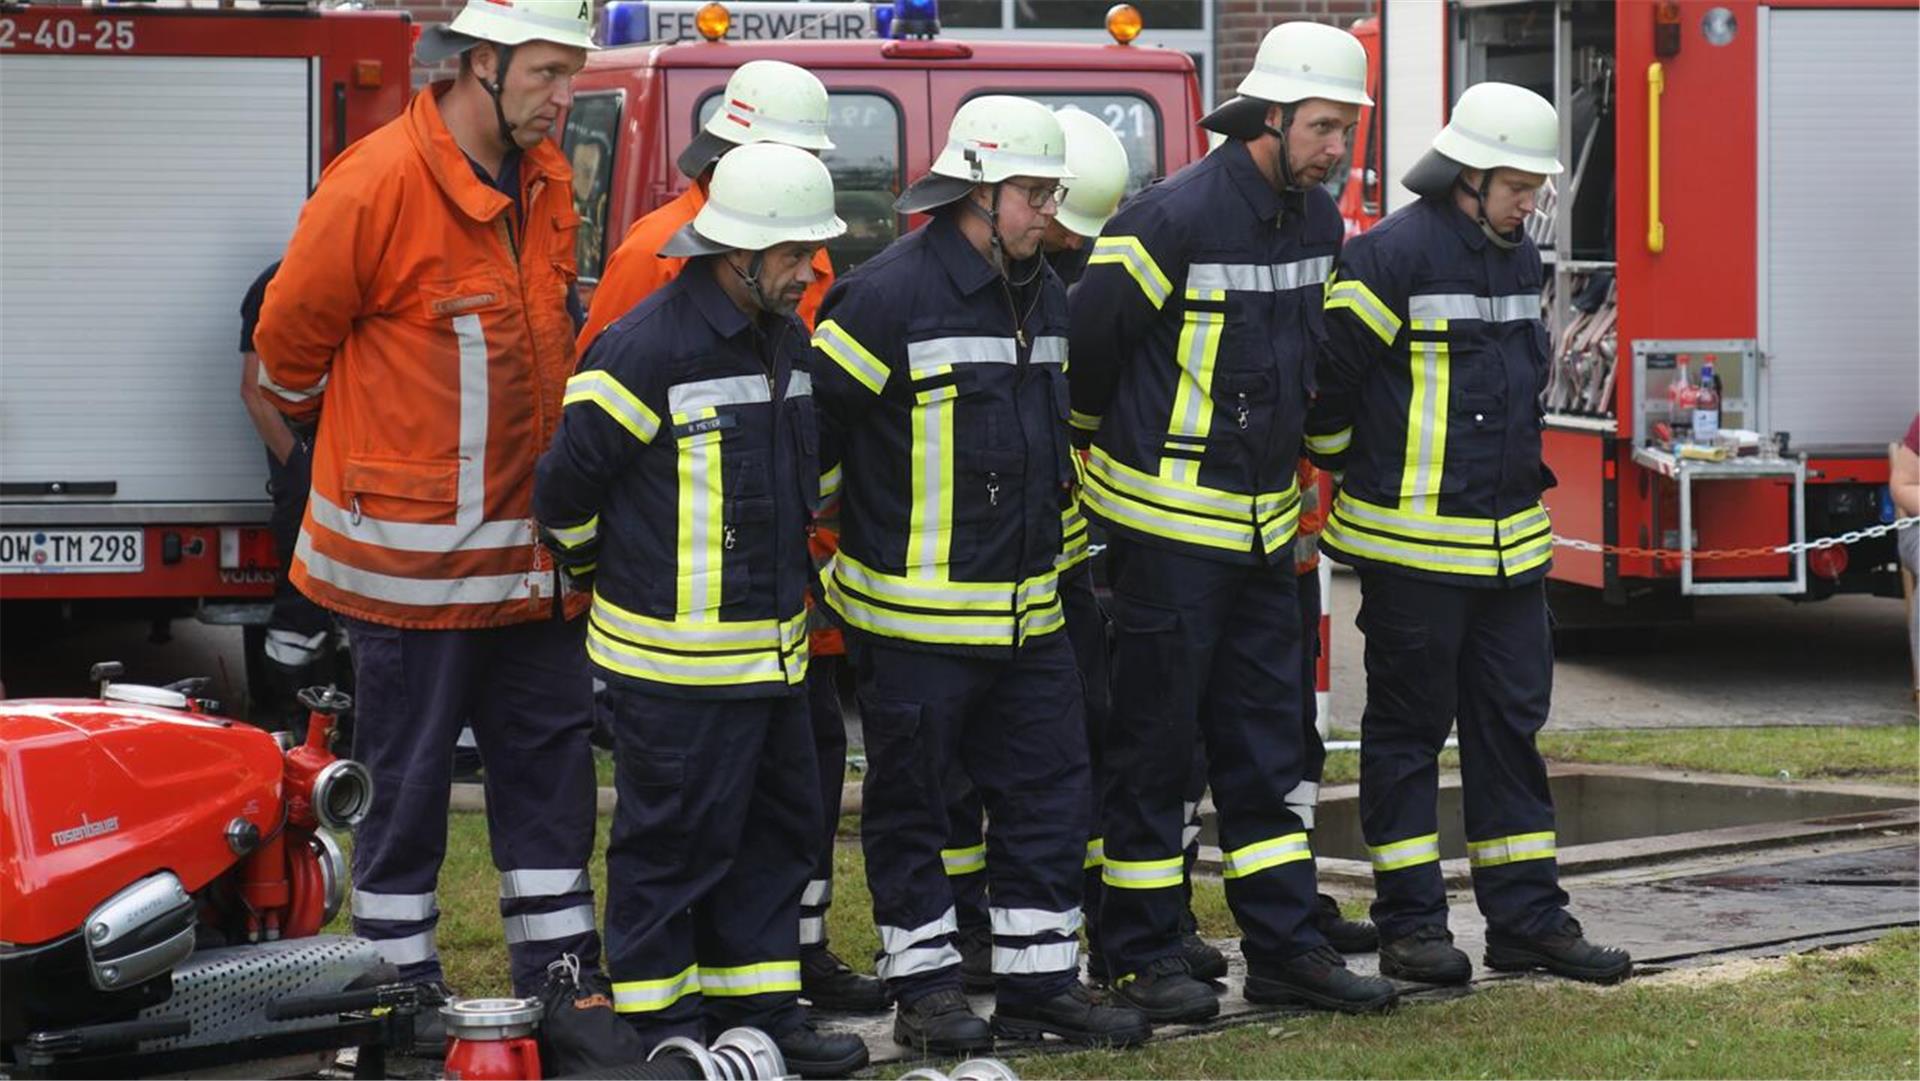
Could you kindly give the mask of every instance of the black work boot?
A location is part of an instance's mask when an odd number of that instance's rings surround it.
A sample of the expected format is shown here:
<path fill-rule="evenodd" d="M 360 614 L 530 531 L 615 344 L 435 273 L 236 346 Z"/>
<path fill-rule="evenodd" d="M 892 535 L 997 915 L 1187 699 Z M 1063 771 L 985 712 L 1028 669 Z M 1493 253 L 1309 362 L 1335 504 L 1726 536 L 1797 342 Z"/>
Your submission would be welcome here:
<path fill-rule="evenodd" d="M 774 1038 L 788 1069 L 804 1078 L 845 1078 L 868 1064 L 869 1055 L 865 1042 L 854 1033 L 822 1033 L 808 1021 Z"/>
<path fill-rule="evenodd" d="M 1402 937 L 1386 941 L 1380 947 L 1380 970 L 1384 976 L 1414 982 L 1445 985 L 1464 985 L 1472 979 L 1472 967 L 1468 956 L 1453 945 L 1453 936 L 1444 926 L 1422 925 Z"/>
<path fill-rule="evenodd" d="M 1195 932 L 1186 932 L 1181 937 L 1179 955 L 1186 965 L 1190 976 L 1197 980 L 1224 980 L 1229 969 L 1223 953 Z"/>
<path fill-rule="evenodd" d="M 1248 1002 L 1271 1005 L 1305 1005 L 1345 1013 L 1359 1014 L 1384 1011 L 1396 1004 L 1398 993 L 1389 979 L 1361 976 L 1349 972 L 1341 955 L 1329 945 L 1321 945 L 1272 969 L 1257 973 L 1250 970 L 1243 989 Z"/>
<path fill-rule="evenodd" d="M 1341 913 L 1338 903 L 1329 895 L 1323 893 L 1317 895 L 1315 908 L 1310 918 L 1313 925 L 1338 952 L 1345 954 L 1367 953 L 1375 950 L 1379 944 L 1378 930 L 1371 922 L 1345 918 Z"/>
<path fill-rule="evenodd" d="M 988 1022 L 973 1013 L 964 996 L 957 990 L 946 989 L 933 992 L 911 1002 L 897 1006 L 893 1035 L 894 1042 L 927 1054 L 959 1057 L 992 1050 L 993 1038 Z"/>
<path fill-rule="evenodd" d="M 993 937 L 990 925 L 971 925 L 960 929 L 956 943 L 962 958 L 960 967 L 962 989 L 968 994 L 981 994 L 994 990 L 995 982 L 991 964 Z"/>
<path fill-rule="evenodd" d="M 1058 994 L 1043 1001 L 1013 1005 L 997 1005 L 991 1021 L 992 1033 L 999 1038 L 1022 1040 L 1040 1040 L 1048 1032 L 1074 1044 L 1093 1047 L 1130 1047 L 1144 1042 L 1151 1037 L 1151 1025 L 1141 1011 L 1123 1006 L 1109 1006 L 1096 1003 L 1086 988 L 1077 981 Z"/>
<path fill-rule="evenodd" d="M 1112 991 L 1117 1003 L 1136 1009 L 1152 1023 L 1188 1023 L 1202 1021 L 1217 1016 L 1220 1003 L 1211 988 L 1192 977 L 1181 957 L 1176 955 L 1153 961 L 1145 970 L 1121 976 L 1112 983 Z"/>
<path fill-rule="evenodd" d="M 882 981 L 876 977 L 858 973 L 825 946 L 821 945 L 801 948 L 801 995 L 816 1009 L 849 1012 L 878 1012 L 886 1009 L 889 1004 Z"/>
<path fill-rule="evenodd" d="M 1534 936 L 1520 936 L 1488 927 L 1484 962 L 1492 970 L 1514 972 L 1542 969 L 1552 974 L 1588 982 L 1611 983 L 1627 978 L 1632 972 L 1632 960 L 1627 951 L 1618 948 L 1598 946 L 1586 940 L 1579 922 L 1569 916 L 1558 930 Z"/>

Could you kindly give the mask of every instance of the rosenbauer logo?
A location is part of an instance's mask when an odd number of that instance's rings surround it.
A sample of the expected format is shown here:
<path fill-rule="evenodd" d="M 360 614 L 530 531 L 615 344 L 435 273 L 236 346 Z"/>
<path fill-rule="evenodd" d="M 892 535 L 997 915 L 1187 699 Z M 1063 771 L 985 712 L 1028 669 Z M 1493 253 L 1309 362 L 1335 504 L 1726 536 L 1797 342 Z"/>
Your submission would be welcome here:
<path fill-rule="evenodd" d="M 78 826 L 53 832 L 50 837 L 54 847 L 63 847 L 118 831 L 120 827 L 119 818 L 115 816 L 96 822 L 89 821 L 83 814 L 82 823 Z"/>

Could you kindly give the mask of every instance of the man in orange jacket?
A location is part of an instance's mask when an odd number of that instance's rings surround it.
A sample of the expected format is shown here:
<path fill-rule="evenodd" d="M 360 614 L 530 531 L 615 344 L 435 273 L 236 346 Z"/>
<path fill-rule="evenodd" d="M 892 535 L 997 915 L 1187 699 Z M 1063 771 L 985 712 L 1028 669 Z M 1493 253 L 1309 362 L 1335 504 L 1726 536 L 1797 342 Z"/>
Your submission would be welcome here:
<path fill-rule="evenodd" d="M 374 774 L 374 804 L 354 843 L 353 923 L 408 980 L 447 995 L 434 940 L 437 876 L 445 851 L 452 751 L 462 725 L 471 722 L 485 766 L 490 829 L 515 993 L 533 994 L 549 964 L 568 954 L 596 973 L 600 949 L 588 872 L 595 826 L 590 684 L 581 635 L 586 597 L 566 594 L 531 513 L 533 466 L 555 432 L 575 358 L 570 304 L 576 227 L 568 165 L 549 137 L 593 42 L 590 0 L 471 0 L 451 24 L 430 28 L 419 45 L 423 62 L 461 56 L 459 77 L 419 92 L 403 115 L 347 149 L 322 176 L 266 296 L 254 338 L 268 399 L 291 417 L 319 416 L 311 491 L 290 574 L 297 588 L 344 619 L 353 652 L 358 700 L 355 754 Z M 437 1039 L 438 1003 L 427 1005 L 415 1037 L 430 1049 Z"/>
<path fill-rule="evenodd" d="M 814 151 L 830 150 L 827 92 L 816 76 L 793 64 L 772 60 L 755 60 L 742 65 L 731 75 L 715 112 L 677 159 L 679 170 L 693 182 L 684 193 L 636 221 L 613 253 L 592 297 L 585 327 L 578 333 L 578 352 L 584 356 L 591 341 L 636 305 L 680 273 L 688 260 L 659 254 L 663 246 L 704 207 L 714 164 L 733 146 L 772 141 Z M 833 281 L 833 268 L 826 248 L 817 250 L 812 266 L 815 275 L 796 312 L 811 330 L 820 303 Z"/>
<path fill-rule="evenodd" d="M 737 146 L 770 141 L 817 152 L 834 147 L 828 135 L 828 95 L 818 78 L 794 64 L 758 59 L 740 66 L 729 78 L 717 110 L 678 158 L 678 166 L 693 182 L 684 193 L 636 221 L 610 259 L 576 343 L 581 356 L 600 334 L 683 271 L 688 258 L 660 255 L 661 249 L 707 205 L 709 183 L 719 158 Z M 809 599 L 816 626 L 812 638 L 815 661 L 807 680 L 823 810 L 814 874 L 803 893 L 800 931 L 803 996 L 822 1010 L 881 1011 L 889 1005 L 878 978 L 857 973 L 829 949 L 825 921 L 832 896 L 832 856 L 841 805 L 847 742 L 833 663 L 826 658 L 845 656 L 839 633 Z M 828 250 L 822 245 L 813 255 L 813 281 L 807 286 L 796 312 L 811 331 L 818 305 L 834 278 Z M 836 538 L 826 523 L 819 523 L 812 538 L 817 562 L 832 553 Z"/>

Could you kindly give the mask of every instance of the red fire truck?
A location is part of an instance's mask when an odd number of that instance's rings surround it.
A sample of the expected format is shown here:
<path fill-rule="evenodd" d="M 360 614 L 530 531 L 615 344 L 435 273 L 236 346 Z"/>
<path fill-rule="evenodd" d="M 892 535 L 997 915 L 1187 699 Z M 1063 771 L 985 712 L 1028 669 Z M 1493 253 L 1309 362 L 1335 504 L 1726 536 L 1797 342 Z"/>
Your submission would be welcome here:
<path fill-rule="evenodd" d="M 135 601 L 159 618 L 196 609 L 216 621 L 236 616 L 235 602 L 269 596 L 274 565 L 263 451 L 239 400 L 238 307 L 250 283 L 280 253 L 318 173 L 344 146 L 399 113 L 409 92 L 410 25 L 399 12 L 322 11 L 298 2 L 247 10 L 0 6 L 0 385 L 0 594 L 9 610 L 34 602 Z"/>
<path fill-rule="evenodd" d="M 595 54 L 575 84 L 575 102 L 565 122 L 563 143 L 575 170 L 576 198 L 584 220 L 577 247 L 582 295 L 589 295 L 611 251 L 637 219 L 684 191 L 689 181 L 674 168 L 675 157 L 719 104 L 719 95 L 732 69 L 752 59 L 772 58 L 793 62 L 817 74 L 829 91 L 834 149 L 822 155 L 835 178 L 839 212 L 850 231 L 828 245 L 837 269 L 844 273 L 920 222 L 894 214 L 892 203 L 904 185 L 929 170 L 954 111 L 972 96 L 999 93 L 1023 95 L 1054 108 L 1072 104 L 1106 120 L 1120 137 L 1134 166 L 1129 191 L 1196 160 L 1207 148 L 1197 123 L 1202 101 L 1192 58 L 1179 50 L 1127 44 L 1141 31 L 1137 14 L 1117 13 L 1107 22 L 1115 44 L 967 41 L 943 37 L 860 36 L 829 40 L 790 37 L 747 39 L 725 4 L 617 3 L 607 5 L 601 39 L 611 47 Z M 879 20 L 855 17 L 869 4 L 815 4 L 835 17 L 806 27 L 812 33 L 878 34 Z M 679 22 L 691 6 L 704 39 L 663 44 L 641 36 L 668 14 Z M 933 3 L 891 5 L 902 17 L 921 11 L 936 21 Z"/>
<path fill-rule="evenodd" d="M 1415 198 L 1396 181 L 1420 157 L 1463 88 L 1488 78 L 1527 85 L 1556 103 L 1563 121 L 1560 156 L 1565 166 L 1529 227 L 1551 272 L 1544 302 L 1556 355 L 1546 405 L 1545 455 L 1560 484 L 1546 496 L 1558 535 L 1599 546 L 1559 548 L 1553 577 L 1580 619 L 1689 615 L 1694 596 L 1737 593 L 1820 599 L 1842 591 L 1900 595 L 1891 535 L 1807 552 L 1775 549 L 1888 521 L 1886 445 L 1907 429 L 1920 399 L 1912 307 L 1920 291 L 1920 72 L 1911 47 L 1920 37 L 1920 6 L 1912 0 L 1693 0 L 1611 3 L 1582 0 L 1384 0 L 1380 31 L 1379 128 L 1354 173 L 1384 176 L 1387 212 Z M 1723 429 L 1746 429 L 1760 452 L 1704 461 L 1662 439 L 1671 380 L 1684 362 L 1694 378 L 1712 361 L 1724 387 Z"/>

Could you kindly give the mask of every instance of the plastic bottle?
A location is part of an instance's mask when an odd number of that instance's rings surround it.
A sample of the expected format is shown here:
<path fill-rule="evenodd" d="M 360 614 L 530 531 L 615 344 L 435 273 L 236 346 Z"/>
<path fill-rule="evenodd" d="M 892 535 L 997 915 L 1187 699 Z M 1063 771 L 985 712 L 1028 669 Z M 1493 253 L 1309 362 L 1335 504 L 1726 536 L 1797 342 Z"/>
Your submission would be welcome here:
<path fill-rule="evenodd" d="M 1712 362 L 1708 362 L 1703 368 L 1700 386 L 1695 393 L 1692 414 L 1692 438 L 1696 443 L 1709 446 L 1718 441 L 1720 422 L 1720 397 L 1717 380 Z"/>
<path fill-rule="evenodd" d="M 1668 388 L 1669 416 L 1668 421 L 1675 445 L 1687 442 L 1691 432 L 1693 411 L 1697 392 L 1691 381 L 1690 372 L 1690 358 L 1683 354 L 1678 359 L 1673 379 Z"/>

